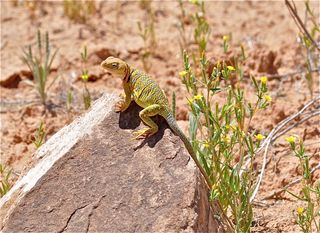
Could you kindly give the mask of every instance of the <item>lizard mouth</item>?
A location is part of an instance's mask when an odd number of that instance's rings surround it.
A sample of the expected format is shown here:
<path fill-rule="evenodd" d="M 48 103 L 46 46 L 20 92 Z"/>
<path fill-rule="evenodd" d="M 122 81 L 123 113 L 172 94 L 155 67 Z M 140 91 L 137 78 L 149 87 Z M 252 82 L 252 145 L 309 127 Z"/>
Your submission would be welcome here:
<path fill-rule="evenodd" d="M 109 75 L 113 75 L 113 73 L 109 70 L 107 68 L 103 67 L 105 69 L 105 73 Z"/>

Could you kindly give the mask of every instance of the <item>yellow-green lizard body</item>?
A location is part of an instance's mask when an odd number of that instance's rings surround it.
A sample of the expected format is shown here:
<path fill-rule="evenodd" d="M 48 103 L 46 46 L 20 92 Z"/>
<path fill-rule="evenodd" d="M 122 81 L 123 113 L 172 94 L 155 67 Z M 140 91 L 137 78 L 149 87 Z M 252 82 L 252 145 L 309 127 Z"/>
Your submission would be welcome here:
<path fill-rule="evenodd" d="M 208 185 L 211 185 L 210 181 L 202 167 L 199 163 L 195 153 L 189 140 L 178 126 L 169 104 L 169 102 L 163 91 L 156 82 L 143 72 L 131 67 L 125 62 L 118 58 L 109 57 L 101 63 L 101 66 L 112 74 L 121 78 L 124 91 L 124 99 L 115 105 L 117 111 L 125 111 L 129 106 L 132 100 L 133 100 L 144 109 L 140 111 L 139 115 L 142 120 L 150 128 L 145 128 L 134 132 L 135 139 L 144 138 L 153 135 L 158 131 L 158 126 L 151 118 L 152 116 L 161 115 L 167 122 L 169 126 L 181 139 L 198 167 L 205 178 Z"/>

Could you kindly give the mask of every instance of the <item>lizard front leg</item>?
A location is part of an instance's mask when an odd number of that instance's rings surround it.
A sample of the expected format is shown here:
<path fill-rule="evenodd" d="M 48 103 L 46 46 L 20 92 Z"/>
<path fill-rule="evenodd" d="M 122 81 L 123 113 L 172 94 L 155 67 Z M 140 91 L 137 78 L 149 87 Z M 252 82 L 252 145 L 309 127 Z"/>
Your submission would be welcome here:
<path fill-rule="evenodd" d="M 118 112 L 122 112 L 126 110 L 129 106 L 132 100 L 132 98 L 130 90 L 128 88 L 124 88 L 125 93 L 123 93 L 120 95 L 122 99 L 115 104 L 115 111 Z"/>
<path fill-rule="evenodd" d="M 162 107 L 161 106 L 157 104 L 153 104 L 140 111 L 139 115 L 143 122 L 151 128 L 145 128 L 137 131 L 133 133 L 134 139 L 141 139 L 145 138 L 154 134 L 158 131 L 158 125 L 149 117 L 157 115 L 161 112 Z"/>

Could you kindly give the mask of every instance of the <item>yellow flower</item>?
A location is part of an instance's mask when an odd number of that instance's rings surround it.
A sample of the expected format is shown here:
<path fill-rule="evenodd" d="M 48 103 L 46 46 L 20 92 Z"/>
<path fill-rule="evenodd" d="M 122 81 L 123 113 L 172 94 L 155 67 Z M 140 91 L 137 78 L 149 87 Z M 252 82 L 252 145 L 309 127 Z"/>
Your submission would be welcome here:
<path fill-rule="evenodd" d="M 210 143 L 206 142 L 203 144 L 205 148 L 209 148 L 209 144 Z"/>
<path fill-rule="evenodd" d="M 223 37 L 223 41 L 225 42 L 229 40 L 229 36 L 225 35 Z"/>
<path fill-rule="evenodd" d="M 184 77 L 188 74 L 188 72 L 184 70 L 184 71 L 179 72 L 179 76 Z"/>
<path fill-rule="evenodd" d="M 298 207 L 297 209 L 297 213 L 300 215 L 302 215 L 303 214 L 305 209 L 302 207 Z"/>
<path fill-rule="evenodd" d="M 266 100 L 264 101 L 271 102 L 272 101 L 272 97 L 268 95 L 264 95 L 263 98 Z"/>
<path fill-rule="evenodd" d="M 190 2 L 197 5 L 199 2 L 198 0 L 190 0 Z"/>
<path fill-rule="evenodd" d="M 89 74 L 82 74 L 81 76 L 82 80 L 87 81 L 88 81 L 89 76 L 87 75 Z"/>
<path fill-rule="evenodd" d="M 266 84 L 268 80 L 269 79 L 265 76 L 262 76 L 260 79 L 260 80 L 262 84 Z"/>
<path fill-rule="evenodd" d="M 201 95 L 197 95 L 192 98 L 195 100 L 201 100 L 203 96 Z"/>
<path fill-rule="evenodd" d="M 294 136 L 290 136 L 285 139 L 288 143 L 292 144 L 290 143 L 295 143 L 296 139 L 296 137 Z"/>
<path fill-rule="evenodd" d="M 190 105 L 191 106 L 194 101 L 197 100 L 201 100 L 203 96 L 201 95 L 197 95 L 191 98 L 192 99 L 187 98 L 189 106 Z"/>
<path fill-rule="evenodd" d="M 223 137 L 222 140 L 226 143 L 230 143 L 231 141 L 231 139 L 229 135 L 227 135 Z"/>
<path fill-rule="evenodd" d="M 235 71 L 235 68 L 232 66 L 227 66 L 227 69 L 230 71 Z"/>
<path fill-rule="evenodd" d="M 255 135 L 256 140 L 261 141 L 265 138 L 265 136 L 261 134 L 256 134 L 258 135 Z"/>

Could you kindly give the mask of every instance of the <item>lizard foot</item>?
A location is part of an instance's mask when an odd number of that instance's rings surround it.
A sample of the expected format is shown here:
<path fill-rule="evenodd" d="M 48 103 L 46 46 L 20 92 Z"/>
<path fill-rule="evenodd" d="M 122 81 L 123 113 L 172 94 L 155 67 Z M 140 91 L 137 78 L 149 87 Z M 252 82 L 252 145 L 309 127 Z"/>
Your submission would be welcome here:
<path fill-rule="evenodd" d="M 134 138 L 133 139 L 135 140 L 144 139 L 154 134 L 156 132 L 151 128 L 143 128 L 145 129 L 138 130 L 134 132 L 133 133 Z"/>
<path fill-rule="evenodd" d="M 117 102 L 114 106 L 115 111 L 118 112 L 122 112 L 124 109 L 124 102 L 125 101 L 121 100 Z"/>

